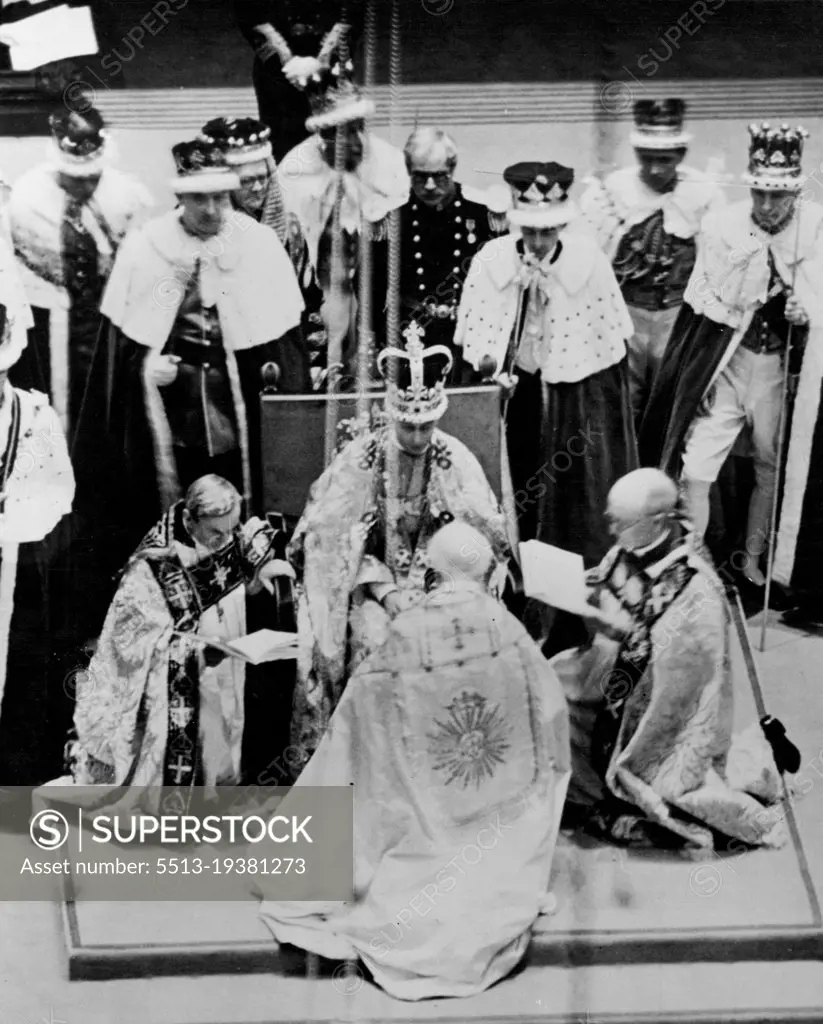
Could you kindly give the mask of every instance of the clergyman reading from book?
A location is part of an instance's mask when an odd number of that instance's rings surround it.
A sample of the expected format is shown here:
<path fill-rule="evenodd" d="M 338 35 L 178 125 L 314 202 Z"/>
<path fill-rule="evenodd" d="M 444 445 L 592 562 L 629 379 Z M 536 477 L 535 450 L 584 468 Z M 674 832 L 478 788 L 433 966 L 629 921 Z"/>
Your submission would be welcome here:
<path fill-rule="evenodd" d="M 248 657 L 227 655 L 228 645 L 246 636 L 246 597 L 271 588 L 274 577 L 294 575 L 290 565 L 272 555 L 273 530 L 257 517 L 241 522 L 241 496 L 231 482 L 212 474 L 193 482 L 183 499 L 172 506 L 146 536 L 128 562 L 111 605 L 87 674 L 88 685 L 78 690 L 74 721 L 76 733 L 70 756 L 73 782 L 84 785 L 159 787 L 224 786 L 242 782 L 241 756 L 244 725 L 244 695 Z M 221 646 L 209 646 L 210 637 Z"/>

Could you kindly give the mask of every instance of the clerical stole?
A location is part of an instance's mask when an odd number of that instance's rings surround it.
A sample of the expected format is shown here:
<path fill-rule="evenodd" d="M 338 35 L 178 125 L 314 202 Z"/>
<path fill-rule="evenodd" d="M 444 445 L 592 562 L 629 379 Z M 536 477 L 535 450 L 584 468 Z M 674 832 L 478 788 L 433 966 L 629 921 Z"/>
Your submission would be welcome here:
<path fill-rule="evenodd" d="M 170 792 L 164 798 L 164 809 L 169 813 L 183 813 L 188 806 L 192 787 L 204 784 L 199 739 L 199 722 L 200 659 L 198 650 L 186 636 L 194 634 L 205 611 L 214 606 L 248 580 L 250 560 L 255 562 L 270 545 L 264 531 L 254 539 L 250 551 L 243 552 L 237 540 L 194 566 L 186 567 L 168 543 L 169 523 L 175 521 L 175 507 L 143 541 L 140 551 L 163 548 L 172 552 L 146 559 L 161 589 L 174 623 L 175 632 L 169 646 L 168 681 L 168 728 L 162 784 Z"/>
<path fill-rule="evenodd" d="M 607 586 L 631 617 L 632 627 L 621 646 L 614 667 L 603 682 L 602 690 L 606 699 L 605 704 L 596 721 L 592 747 L 594 766 L 605 776 L 615 750 L 620 729 L 624 719 L 628 698 L 641 685 L 650 663 L 653 651 L 652 628 L 681 595 L 697 572 L 684 558 L 675 561 L 653 579 L 643 573 L 643 560 L 638 558 L 633 565 L 632 557 L 625 552 L 619 552 L 609 561 L 587 574 L 589 584 Z M 636 723 L 648 703 L 648 700 L 632 703 L 632 715 Z M 655 550 L 655 561 L 661 561 L 661 552 Z"/>

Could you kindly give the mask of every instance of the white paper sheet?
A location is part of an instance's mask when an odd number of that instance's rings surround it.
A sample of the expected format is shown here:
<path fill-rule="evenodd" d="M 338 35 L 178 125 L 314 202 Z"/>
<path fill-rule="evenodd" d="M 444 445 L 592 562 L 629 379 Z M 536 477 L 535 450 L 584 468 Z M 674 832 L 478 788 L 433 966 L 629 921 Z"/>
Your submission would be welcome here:
<path fill-rule="evenodd" d="M 529 597 L 537 599 L 552 607 L 581 615 L 592 608 L 587 603 L 588 592 L 585 580 L 585 569 L 582 556 L 536 540 L 530 540 L 519 545 L 520 557 L 525 594 Z"/>
<path fill-rule="evenodd" d="M 10 47 L 11 67 L 16 71 L 28 71 L 54 61 L 94 54 L 99 50 L 90 6 L 73 8 L 60 6 L 37 13 L 36 8 L 31 17 L 3 25 L 0 29 L 0 42 Z"/>

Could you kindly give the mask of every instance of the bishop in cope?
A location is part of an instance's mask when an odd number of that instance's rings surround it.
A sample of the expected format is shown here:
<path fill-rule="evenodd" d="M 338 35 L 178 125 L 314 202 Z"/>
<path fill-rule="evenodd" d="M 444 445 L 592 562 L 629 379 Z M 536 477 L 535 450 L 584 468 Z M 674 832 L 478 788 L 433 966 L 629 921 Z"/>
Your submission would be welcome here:
<path fill-rule="evenodd" d="M 148 787 L 146 795 L 135 794 L 148 813 L 155 809 L 161 786 L 168 787 L 169 814 L 187 808 L 192 786 L 229 786 L 241 782 L 246 664 L 205 643 L 209 637 L 225 643 L 246 635 L 246 595 L 257 593 L 277 575 L 293 575 L 288 564 L 273 557 L 273 530 L 260 518 L 241 519 L 241 494 L 228 480 L 209 474 L 193 482 L 182 501 L 175 503 L 147 534 L 127 564 L 110 607 L 84 685 L 78 689 L 74 720 L 76 739 L 71 746 L 71 781 L 83 786 L 94 785 Z"/>

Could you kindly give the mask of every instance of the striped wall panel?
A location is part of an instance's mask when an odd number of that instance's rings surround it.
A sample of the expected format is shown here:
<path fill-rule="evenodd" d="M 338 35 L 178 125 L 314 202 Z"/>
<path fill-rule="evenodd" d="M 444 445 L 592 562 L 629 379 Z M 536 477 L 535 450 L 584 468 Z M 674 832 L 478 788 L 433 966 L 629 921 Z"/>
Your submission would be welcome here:
<path fill-rule="evenodd" d="M 675 95 L 685 98 L 689 105 L 689 120 L 791 118 L 823 115 L 823 79 L 670 81 L 653 79 L 640 83 L 629 74 L 601 88 L 591 83 L 470 85 L 408 86 L 398 89 L 398 123 L 445 121 L 451 125 L 500 123 L 531 124 L 549 121 L 556 123 L 585 123 L 597 120 L 622 121 L 629 119 L 633 102 L 636 98 Z M 89 82 L 101 110 L 113 126 L 127 129 L 190 130 L 216 115 L 245 116 L 256 113 L 253 89 L 107 90 L 98 82 Z M 378 108 L 373 124 L 381 128 L 389 124 L 389 96 L 387 87 L 378 87 L 373 94 Z"/>

